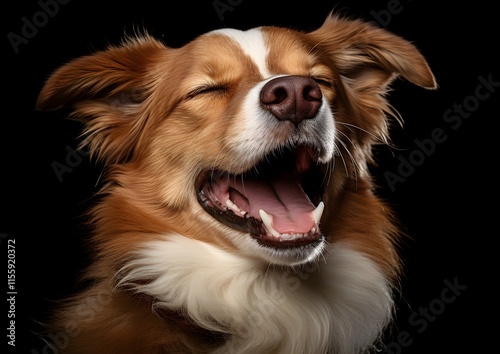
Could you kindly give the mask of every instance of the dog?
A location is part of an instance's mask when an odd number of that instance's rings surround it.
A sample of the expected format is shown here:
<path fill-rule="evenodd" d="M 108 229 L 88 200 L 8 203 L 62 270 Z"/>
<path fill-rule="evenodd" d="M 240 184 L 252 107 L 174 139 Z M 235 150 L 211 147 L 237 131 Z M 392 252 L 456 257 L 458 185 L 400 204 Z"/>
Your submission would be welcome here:
<path fill-rule="evenodd" d="M 87 217 L 92 228 L 93 261 L 84 275 L 87 286 L 55 310 L 53 330 L 71 331 L 61 353 L 128 353 L 349 354 L 367 352 L 379 345 L 394 316 L 396 293 L 403 266 L 397 251 L 401 241 L 400 226 L 389 205 L 377 195 L 369 167 L 375 164 L 374 147 L 390 142 L 389 127 L 400 119 L 386 98 L 391 84 L 398 77 L 429 90 L 437 87 L 435 78 L 422 54 L 409 41 L 365 21 L 330 13 L 323 24 L 311 32 L 268 26 L 245 30 L 219 29 L 203 34 L 179 48 L 171 48 L 146 33 L 126 38 L 121 44 L 73 60 L 56 70 L 46 81 L 37 99 L 37 110 L 48 111 L 68 106 L 83 123 L 82 144 L 105 168 L 105 180 Z"/>

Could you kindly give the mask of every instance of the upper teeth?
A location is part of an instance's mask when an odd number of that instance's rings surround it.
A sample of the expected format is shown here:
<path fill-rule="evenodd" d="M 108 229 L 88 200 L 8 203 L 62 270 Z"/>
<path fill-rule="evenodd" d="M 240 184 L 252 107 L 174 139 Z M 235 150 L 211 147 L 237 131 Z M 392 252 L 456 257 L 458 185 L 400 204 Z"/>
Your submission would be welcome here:
<path fill-rule="evenodd" d="M 324 210 L 324 203 L 322 202 L 320 202 L 317 207 L 313 212 L 313 217 L 316 225 L 320 224 L 319 223 Z"/>
<path fill-rule="evenodd" d="M 268 214 L 268 213 L 261 209 L 259 211 L 260 216 L 263 223 L 267 231 L 273 236 L 277 238 L 281 241 L 292 240 L 303 238 L 313 234 L 317 232 L 318 225 L 324 210 L 324 203 L 320 202 L 316 209 L 312 213 L 314 221 L 315 226 L 310 229 L 308 233 L 280 233 L 273 228 L 272 223 L 272 216 Z"/>
<path fill-rule="evenodd" d="M 227 199 L 226 202 L 226 206 L 235 212 L 239 213 L 241 216 L 245 216 L 247 213 L 248 212 L 241 209 L 234 203 L 229 199 Z"/>

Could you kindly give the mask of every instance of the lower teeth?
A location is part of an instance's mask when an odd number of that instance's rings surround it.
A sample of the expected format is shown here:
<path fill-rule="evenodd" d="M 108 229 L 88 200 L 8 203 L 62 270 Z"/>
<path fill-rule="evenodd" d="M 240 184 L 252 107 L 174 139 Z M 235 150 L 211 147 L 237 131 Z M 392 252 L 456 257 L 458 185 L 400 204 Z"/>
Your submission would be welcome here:
<path fill-rule="evenodd" d="M 268 214 L 268 213 L 261 209 L 259 211 L 260 216 L 265 229 L 270 234 L 276 238 L 281 242 L 283 241 L 294 240 L 303 238 L 314 235 L 318 229 L 317 227 L 320 221 L 324 208 L 323 201 L 318 206 L 313 212 L 313 216 L 316 226 L 312 227 L 308 233 L 286 234 L 281 234 L 273 228 L 272 223 L 272 216 Z"/>
<path fill-rule="evenodd" d="M 281 234 L 279 240 L 282 241 L 292 240 L 306 237 L 308 235 L 306 234 Z"/>

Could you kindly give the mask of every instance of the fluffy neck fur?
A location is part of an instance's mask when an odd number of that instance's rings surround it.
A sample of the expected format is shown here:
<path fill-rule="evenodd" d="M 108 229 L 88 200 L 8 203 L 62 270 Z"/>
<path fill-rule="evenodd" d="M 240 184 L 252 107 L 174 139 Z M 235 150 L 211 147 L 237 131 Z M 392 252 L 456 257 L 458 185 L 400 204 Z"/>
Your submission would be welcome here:
<path fill-rule="evenodd" d="M 392 302 L 390 286 L 376 265 L 362 254 L 349 248 L 347 244 L 333 244 L 333 252 L 324 256 L 324 262 L 299 269 L 292 269 L 268 267 L 256 259 L 244 258 L 202 242 L 171 234 L 163 240 L 147 243 L 122 270 L 118 286 L 155 298 L 154 309 L 183 310 L 199 326 L 208 330 L 228 334 L 228 341 L 212 354 L 233 353 L 245 354 L 326 353 L 347 354 L 363 352 L 377 338 L 392 315 Z"/>

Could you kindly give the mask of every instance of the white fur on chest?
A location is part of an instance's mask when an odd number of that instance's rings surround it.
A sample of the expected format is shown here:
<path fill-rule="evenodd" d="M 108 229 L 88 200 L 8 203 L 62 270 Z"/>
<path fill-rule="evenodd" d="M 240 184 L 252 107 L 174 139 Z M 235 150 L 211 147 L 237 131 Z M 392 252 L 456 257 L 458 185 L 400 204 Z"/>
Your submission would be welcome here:
<path fill-rule="evenodd" d="M 165 240 L 148 243 L 122 270 L 123 277 L 118 286 L 131 286 L 138 292 L 146 294 L 158 300 L 153 306 L 175 310 L 185 309 L 195 322 L 206 329 L 230 334 L 230 340 L 213 354 L 229 353 L 250 354 L 280 354 L 325 353 L 348 354 L 358 353 L 373 342 L 390 319 L 392 311 L 392 300 L 390 288 L 387 281 L 374 263 L 363 255 L 343 245 L 333 245 L 334 251 L 326 256 L 323 262 L 301 273 L 296 273 L 290 268 L 280 268 L 268 267 L 259 260 L 244 258 L 202 242 L 176 235 L 169 235 Z M 152 280 L 144 285 L 143 279 Z"/>

